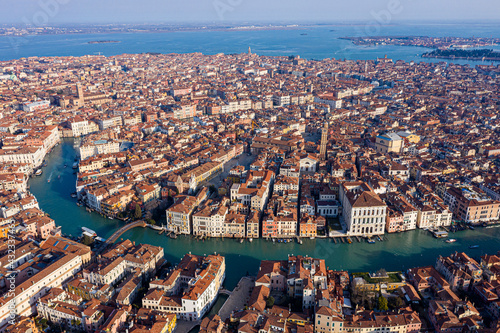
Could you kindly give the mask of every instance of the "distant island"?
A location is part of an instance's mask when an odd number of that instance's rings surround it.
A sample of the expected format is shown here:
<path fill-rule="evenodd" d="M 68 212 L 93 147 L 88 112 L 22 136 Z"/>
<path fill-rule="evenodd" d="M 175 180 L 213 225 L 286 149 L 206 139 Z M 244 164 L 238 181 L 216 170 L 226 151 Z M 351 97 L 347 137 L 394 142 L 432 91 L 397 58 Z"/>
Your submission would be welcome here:
<path fill-rule="evenodd" d="M 423 47 L 437 49 L 458 49 L 478 47 L 482 47 L 500 44 L 500 38 L 466 37 L 440 37 L 418 36 L 365 36 L 363 37 L 339 37 L 339 39 L 349 40 L 354 44 L 360 46 L 392 45 L 401 46 L 410 46 Z"/>
<path fill-rule="evenodd" d="M 424 58 L 433 58 L 456 59 L 476 60 L 480 61 L 500 61 L 500 52 L 493 51 L 492 49 L 467 49 L 469 50 L 461 49 L 437 49 L 430 52 L 423 53 L 422 56 Z"/>
<path fill-rule="evenodd" d="M 89 41 L 88 44 L 97 44 L 114 43 L 119 43 L 122 41 L 112 40 L 99 40 L 95 41 Z"/>

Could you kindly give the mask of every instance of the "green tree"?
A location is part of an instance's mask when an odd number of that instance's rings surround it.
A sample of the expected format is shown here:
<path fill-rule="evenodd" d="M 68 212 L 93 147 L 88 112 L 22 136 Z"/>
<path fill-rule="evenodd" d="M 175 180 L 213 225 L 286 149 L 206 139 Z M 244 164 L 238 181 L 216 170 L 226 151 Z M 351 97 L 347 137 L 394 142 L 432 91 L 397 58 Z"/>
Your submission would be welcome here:
<path fill-rule="evenodd" d="M 93 238 L 90 237 L 86 235 L 84 235 L 81 241 L 82 244 L 89 246 L 91 246 L 94 242 Z"/>
<path fill-rule="evenodd" d="M 134 216 L 136 220 L 137 219 L 140 219 L 142 215 L 142 212 L 139 204 L 137 203 L 136 203 Z"/>
<path fill-rule="evenodd" d="M 397 309 L 403 307 L 405 304 L 404 300 L 400 297 L 392 297 L 388 299 L 388 303 L 389 307 L 393 309 Z"/>
<path fill-rule="evenodd" d="M 266 305 L 269 309 L 270 308 L 274 305 L 275 300 L 274 297 L 270 296 L 269 296 L 266 301 Z"/>
<path fill-rule="evenodd" d="M 379 296 L 378 301 L 378 309 L 382 311 L 387 311 L 388 309 L 388 302 L 386 298 L 382 296 Z"/>
<path fill-rule="evenodd" d="M 145 221 L 149 224 L 154 225 L 156 224 L 156 221 L 152 219 L 148 219 Z"/>

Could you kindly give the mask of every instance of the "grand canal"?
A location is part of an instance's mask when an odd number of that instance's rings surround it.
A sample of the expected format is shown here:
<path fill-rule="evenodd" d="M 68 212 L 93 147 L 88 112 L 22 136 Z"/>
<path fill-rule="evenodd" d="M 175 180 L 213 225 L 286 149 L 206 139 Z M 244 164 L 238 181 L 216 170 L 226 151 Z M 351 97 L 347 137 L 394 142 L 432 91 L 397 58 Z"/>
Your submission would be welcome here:
<path fill-rule="evenodd" d="M 226 256 L 227 269 L 225 287 L 232 290 L 242 275 L 256 273 L 260 260 L 269 259 L 285 259 L 288 254 L 307 255 L 325 259 L 330 269 L 357 271 L 372 271 L 382 268 L 389 270 L 404 270 L 410 267 L 433 264 L 438 255 L 448 255 L 455 251 L 466 251 L 475 258 L 485 253 L 495 253 L 500 250 L 500 226 L 455 232 L 452 237 L 458 241 L 450 244 L 432 237 L 429 233 L 419 230 L 386 236 L 387 241 L 370 244 L 365 242 L 348 244 L 336 244 L 328 239 L 304 240 L 302 245 L 296 243 L 276 244 L 260 239 L 249 242 L 240 243 L 231 239 L 217 239 L 201 241 L 185 236 L 171 239 L 151 229 L 137 228 L 129 231 L 122 236 L 136 242 L 156 245 L 164 247 L 166 259 L 175 263 L 187 252 L 198 254 L 220 253 Z M 41 209 L 50 214 L 65 234 L 80 235 L 82 225 L 97 231 L 99 236 L 106 238 L 121 226 L 123 222 L 104 218 L 97 214 L 87 212 L 84 207 L 78 207 L 75 200 L 69 196 L 75 190 L 76 176 L 71 168 L 76 154 L 72 139 L 65 139 L 46 157 L 47 165 L 43 170 L 43 175 L 30 179 L 30 189 L 38 199 Z M 469 249 L 469 245 L 479 245 L 478 249 Z"/>

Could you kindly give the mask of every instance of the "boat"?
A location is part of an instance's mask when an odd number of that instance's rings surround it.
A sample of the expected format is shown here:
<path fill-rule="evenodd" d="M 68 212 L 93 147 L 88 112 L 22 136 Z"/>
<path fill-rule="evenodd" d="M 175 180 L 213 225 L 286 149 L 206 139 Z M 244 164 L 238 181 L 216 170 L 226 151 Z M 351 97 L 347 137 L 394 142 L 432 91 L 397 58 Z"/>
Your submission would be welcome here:
<path fill-rule="evenodd" d="M 467 227 L 471 230 L 475 230 L 475 228 L 471 225 L 470 225 Z"/>
<path fill-rule="evenodd" d="M 90 238 L 92 238 L 96 236 L 94 235 L 93 235 L 86 231 L 83 231 L 82 234 L 82 236 L 86 236 Z"/>
<path fill-rule="evenodd" d="M 432 233 L 435 238 L 444 238 L 448 237 L 448 232 L 442 231 L 436 231 Z"/>
<path fill-rule="evenodd" d="M 347 241 L 350 245 L 352 242 L 351 238 L 349 237 L 348 236 Z"/>
<path fill-rule="evenodd" d="M 79 168 L 78 167 L 78 162 L 77 162 L 73 163 L 73 164 L 72 168 L 75 169 Z"/>
<path fill-rule="evenodd" d="M 35 173 L 36 176 L 40 176 L 42 173 L 43 172 L 42 169 L 38 169 Z"/>
<path fill-rule="evenodd" d="M 149 224 L 148 227 L 152 228 L 151 229 L 160 231 L 164 229 L 162 226 L 153 225 Z"/>
<path fill-rule="evenodd" d="M 47 182 L 50 183 L 50 179 L 48 179 Z"/>
<path fill-rule="evenodd" d="M 451 243 L 456 242 L 456 239 L 448 239 L 444 241 L 447 243 Z"/>
<path fill-rule="evenodd" d="M 248 239 L 250 243 L 251 242 L 253 241 L 253 238 L 250 238 Z"/>
<path fill-rule="evenodd" d="M 77 196 L 77 193 L 75 192 L 73 193 L 71 193 L 71 197 L 74 198 L 78 197 Z"/>
<path fill-rule="evenodd" d="M 373 239 L 371 237 L 370 239 L 369 237 L 367 241 L 369 244 L 373 244 L 377 242 Z"/>
<path fill-rule="evenodd" d="M 113 220 L 114 218 L 112 216 L 108 216 L 108 220 L 109 219 Z"/>
<path fill-rule="evenodd" d="M 65 165 L 62 167 L 66 168 L 67 166 L 67 164 L 63 164 Z"/>
<path fill-rule="evenodd" d="M 90 229 L 86 227 L 81 227 L 81 229 L 85 232 L 89 232 L 87 233 L 94 235 L 92 236 L 97 236 L 97 233 L 91 229 Z"/>
<path fill-rule="evenodd" d="M 58 175 L 58 179 L 62 178 L 61 177 L 61 175 Z"/>
<path fill-rule="evenodd" d="M 474 249 L 479 248 L 479 245 L 471 245 L 470 244 L 469 249 Z"/>
<path fill-rule="evenodd" d="M 239 242 L 241 243 L 239 244 L 244 243 L 242 242 L 244 241 L 242 237 Z"/>

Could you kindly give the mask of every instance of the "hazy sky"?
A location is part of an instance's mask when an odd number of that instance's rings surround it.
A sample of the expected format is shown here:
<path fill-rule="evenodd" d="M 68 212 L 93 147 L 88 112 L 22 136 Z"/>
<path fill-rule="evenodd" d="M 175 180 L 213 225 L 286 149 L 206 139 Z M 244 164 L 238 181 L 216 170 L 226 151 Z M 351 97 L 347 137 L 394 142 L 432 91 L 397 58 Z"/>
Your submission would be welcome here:
<path fill-rule="evenodd" d="M 298 22 L 340 22 L 351 21 L 392 23 L 410 20 L 443 21 L 469 21 L 500 20 L 500 1 L 495 0 L 328 0 L 126 0 L 0 0 L 0 23 L 32 23 L 36 25 L 66 23 L 158 23 L 203 22 L 218 23 L 262 21 L 271 22 L 293 21 Z"/>

